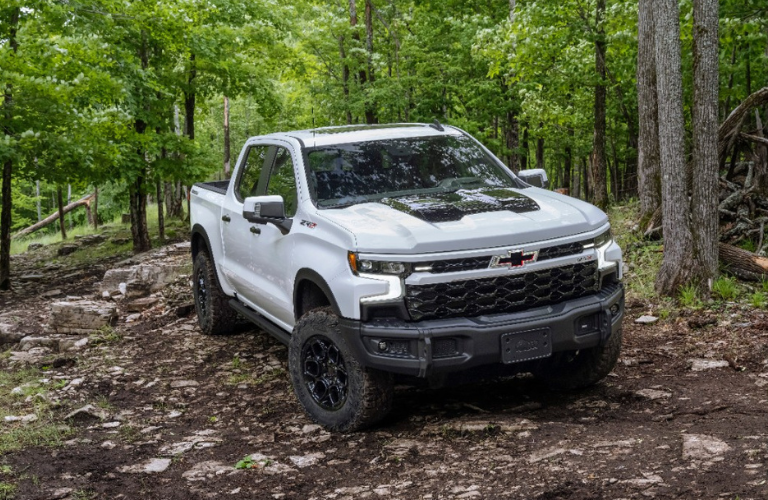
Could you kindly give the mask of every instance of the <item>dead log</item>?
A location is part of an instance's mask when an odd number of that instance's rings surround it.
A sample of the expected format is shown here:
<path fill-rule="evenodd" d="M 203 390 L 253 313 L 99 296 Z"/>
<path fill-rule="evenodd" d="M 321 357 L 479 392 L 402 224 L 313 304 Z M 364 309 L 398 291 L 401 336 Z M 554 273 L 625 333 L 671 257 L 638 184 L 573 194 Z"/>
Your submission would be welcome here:
<path fill-rule="evenodd" d="M 734 246 L 721 242 L 719 245 L 719 260 L 726 265 L 728 271 L 742 279 L 753 281 L 759 281 L 768 278 L 768 258 L 758 256 L 758 255 Z"/>
<path fill-rule="evenodd" d="M 750 95 L 735 108 L 721 125 L 718 132 L 718 149 L 721 165 L 723 165 L 728 153 L 732 148 L 735 142 L 740 136 L 742 126 L 746 118 L 753 108 L 765 106 L 768 102 L 768 87 L 764 87 Z"/>
<path fill-rule="evenodd" d="M 60 215 L 58 210 L 39 222 L 20 231 L 13 235 L 11 239 L 16 239 L 30 234 L 56 221 Z M 90 208 L 90 204 L 96 194 L 91 194 L 84 197 L 79 200 L 64 206 L 62 210 L 63 214 L 68 213 L 77 208 L 83 206 Z"/>

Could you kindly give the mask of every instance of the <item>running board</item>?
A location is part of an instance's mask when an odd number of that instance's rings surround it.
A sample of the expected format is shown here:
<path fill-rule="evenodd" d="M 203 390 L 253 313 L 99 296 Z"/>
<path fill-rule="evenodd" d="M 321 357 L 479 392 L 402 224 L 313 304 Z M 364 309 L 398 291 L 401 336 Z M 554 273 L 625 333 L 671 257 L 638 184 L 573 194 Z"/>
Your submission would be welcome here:
<path fill-rule="evenodd" d="M 286 346 L 290 343 L 290 335 L 261 314 L 249 308 L 237 300 L 235 299 L 231 299 L 228 304 L 236 311 L 250 321 L 256 324 Z"/>

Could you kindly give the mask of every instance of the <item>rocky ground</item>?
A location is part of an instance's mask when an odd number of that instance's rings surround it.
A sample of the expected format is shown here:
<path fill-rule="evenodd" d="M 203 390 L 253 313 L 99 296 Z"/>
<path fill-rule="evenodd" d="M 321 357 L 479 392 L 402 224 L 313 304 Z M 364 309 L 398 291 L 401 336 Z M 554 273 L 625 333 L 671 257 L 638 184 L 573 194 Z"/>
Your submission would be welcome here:
<path fill-rule="evenodd" d="M 247 327 L 230 337 L 201 336 L 190 304 L 188 247 L 182 243 L 122 262 L 111 260 L 73 264 L 64 256 L 46 270 L 40 263 L 52 257 L 39 248 L 13 260 L 18 286 L 12 293 L 0 294 L 0 337 L 10 349 L 2 360 L 6 380 L 0 386 L 3 408 L 0 498 L 39 499 L 144 499 L 263 498 L 287 499 L 430 498 L 598 499 L 639 498 L 768 498 L 768 319 L 763 311 L 733 305 L 716 311 L 684 311 L 649 325 L 634 323 L 654 305 L 630 299 L 622 358 L 613 374 L 597 387 L 575 394 L 551 393 L 528 376 L 435 390 L 399 386 L 393 415 L 374 430 L 348 435 L 330 434 L 310 422 L 298 406 L 286 374 L 287 349 L 264 333 Z"/>

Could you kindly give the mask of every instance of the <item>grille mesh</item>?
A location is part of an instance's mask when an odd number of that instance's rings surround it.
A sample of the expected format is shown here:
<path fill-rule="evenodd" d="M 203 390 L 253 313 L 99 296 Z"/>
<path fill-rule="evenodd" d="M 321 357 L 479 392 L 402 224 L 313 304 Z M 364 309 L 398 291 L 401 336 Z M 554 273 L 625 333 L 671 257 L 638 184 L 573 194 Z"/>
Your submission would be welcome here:
<path fill-rule="evenodd" d="M 520 274 L 425 285 L 406 285 L 406 305 L 413 321 L 459 317 L 473 317 L 482 315 L 513 312 L 529 308 L 553 304 L 566 300 L 580 297 L 597 292 L 599 288 L 597 272 L 597 262 L 592 262 Z"/>
<path fill-rule="evenodd" d="M 418 263 L 417 266 L 430 266 L 432 274 L 439 274 L 443 273 L 476 270 L 489 268 L 491 256 L 484 256 L 459 259 L 452 259 L 428 262 Z M 583 251 L 583 242 L 577 242 L 568 244 L 554 246 L 540 249 L 537 261 L 542 261 L 567 256 L 579 254 Z"/>

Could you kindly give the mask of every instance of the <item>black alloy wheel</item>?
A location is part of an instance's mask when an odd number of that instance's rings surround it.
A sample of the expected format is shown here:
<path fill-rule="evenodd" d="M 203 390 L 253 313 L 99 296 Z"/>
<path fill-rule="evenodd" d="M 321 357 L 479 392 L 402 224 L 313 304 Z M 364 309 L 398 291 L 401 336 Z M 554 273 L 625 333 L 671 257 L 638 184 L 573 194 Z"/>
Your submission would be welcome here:
<path fill-rule="evenodd" d="M 347 400 L 348 378 L 346 366 L 342 355 L 337 346 L 329 339 L 319 334 L 310 338 L 303 346 L 301 357 L 301 363 L 303 371 L 303 377 L 308 390 L 314 401 L 322 408 L 329 411 L 335 411 L 341 408 Z"/>

